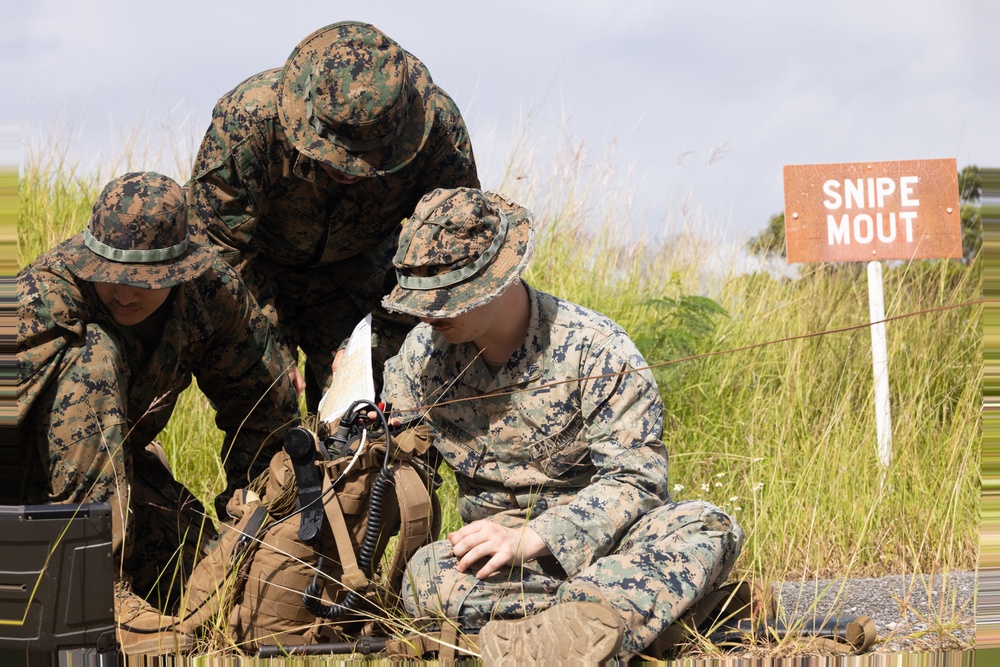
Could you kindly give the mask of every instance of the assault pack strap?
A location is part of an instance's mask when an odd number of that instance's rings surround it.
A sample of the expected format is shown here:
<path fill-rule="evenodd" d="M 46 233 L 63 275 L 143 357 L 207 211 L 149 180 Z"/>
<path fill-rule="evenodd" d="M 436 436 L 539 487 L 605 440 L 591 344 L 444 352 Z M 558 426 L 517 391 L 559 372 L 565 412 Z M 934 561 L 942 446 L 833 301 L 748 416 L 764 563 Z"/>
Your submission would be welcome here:
<path fill-rule="evenodd" d="M 400 467 L 396 472 L 396 491 L 400 515 L 397 547 L 388 570 L 388 582 L 391 591 L 400 591 L 408 559 L 421 547 L 429 542 L 428 535 L 435 537 L 440 533 L 441 512 L 436 493 L 427 493 L 427 482 L 417 470 L 411 467 Z"/>

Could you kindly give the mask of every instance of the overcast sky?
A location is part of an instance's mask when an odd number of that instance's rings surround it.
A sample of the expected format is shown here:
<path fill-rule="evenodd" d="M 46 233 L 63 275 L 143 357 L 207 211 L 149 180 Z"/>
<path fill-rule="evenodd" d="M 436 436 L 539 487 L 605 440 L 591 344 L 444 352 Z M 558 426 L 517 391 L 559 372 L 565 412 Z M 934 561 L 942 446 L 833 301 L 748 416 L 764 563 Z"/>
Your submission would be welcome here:
<path fill-rule="evenodd" d="M 238 1 L 34 0 L 5 3 L 1 57 L 7 90 L 0 112 L 8 149 L 16 136 L 21 147 L 54 135 L 84 160 L 106 162 L 129 133 L 159 139 L 165 129 L 182 155 L 201 139 L 216 99 L 245 78 L 261 70 L 281 66 L 294 46 L 311 31 L 338 20 L 370 21 L 426 63 L 436 81 L 456 100 L 468 123 L 485 188 L 497 188 L 519 136 L 537 151 L 529 176 L 551 178 L 551 155 L 568 156 L 567 146 L 581 146 L 592 169 L 626 175 L 639 206 L 647 213 L 634 219 L 659 234 L 694 210 L 720 234 L 746 238 L 783 207 L 782 165 L 794 164 L 953 157 L 963 165 L 1000 166 L 998 11 L 993 0 L 838 0 L 834 2 L 616 0 L 474 2 L 470 0 L 347 3 L 328 0 Z"/>

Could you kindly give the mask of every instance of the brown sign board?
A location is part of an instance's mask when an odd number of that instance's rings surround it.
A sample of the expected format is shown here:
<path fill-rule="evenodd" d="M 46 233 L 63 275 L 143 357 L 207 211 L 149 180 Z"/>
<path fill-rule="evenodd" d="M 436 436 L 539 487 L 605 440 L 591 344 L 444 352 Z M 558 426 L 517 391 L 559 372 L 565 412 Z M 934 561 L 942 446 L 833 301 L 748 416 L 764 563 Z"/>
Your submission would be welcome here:
<path fill-rule="evenodd" d="M 784 166 L 785 226 L 788 262 L 842 262 L 875 260 L 962 257 L 957 168 L 955 158 L 943 159 L 803 165 Z"/>

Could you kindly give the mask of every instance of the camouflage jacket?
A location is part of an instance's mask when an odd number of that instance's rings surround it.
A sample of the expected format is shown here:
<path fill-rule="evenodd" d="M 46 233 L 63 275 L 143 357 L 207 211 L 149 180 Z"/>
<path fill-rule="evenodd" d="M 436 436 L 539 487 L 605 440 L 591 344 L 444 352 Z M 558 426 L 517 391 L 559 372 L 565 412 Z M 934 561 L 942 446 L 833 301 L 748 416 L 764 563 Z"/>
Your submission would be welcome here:
<path fill-rule="evenodd" d="M 290 270 L 326 271 L 346 290 L 373 291 L 365 299 L 375 304 L 395 283 L 391 263 L 401 221 L 411 214 L 420 197 L 436 187 L 480 187 L 467 128 L 453 100 L 436 85 L 430 86 L 426 103 L 436 120 L 422 152 L 400 171 L 344 185 L 334 182 L 319 164 L 298 152 L 287 138 L 278 116 L 277 98 L 282 69 L 272 69 L 251 77 L 221 98 L 214 109 L 212 121 L 195 160 L 192 180 L 187 184 L 189 225 L 197 242 L 212 242 L 226 261 L 239 269 L 263 306 L 272 300 L 267 276 Z M 408 54 L 417 67 L 425 66 Z M 356 284 L 344 283 L 345 274 Z"/>
<path fill-rule="evenodd" d="M 165 427 L 179 394 L 195 379 L 216 410 L 216 424 L 225 434 L 222 451 L 230 490 L 243 485 L 265 469 L 282 442 L 271 435 L 298 414 L 298 403 L 287 374 L 282 371 L 268 324 L 234 271 L 216 258 L 208 270 L 196 279 L 176 286 L 166 305 L 169 309 L 162 335 L 155 349 L 143 350 L 139 338 L 126 327 L 118 326 L 104 309 L 92 283 L 80 280 L 65 268 L 60 251 L 70 240 L 35 259 L 17 278 L 19 325 L 17 344 L 18 370 L 18 423 L 22 425 L 31 408 L 53 378 L 63 371 L 64 350 L 83 341 L 87 324 L 99 323 L 125 341 L 131 368 L 127 412 L 132 446 L 143 447 Z"/>
<path fill-rule="evenodd" d="M 529 287 L 531 314 L 526 340 L 494 378 L 471 343 L 452 345 L 424 323 L 414 328 L 399 353 L 386 364 L 383 397 L 396 410 L 462 398 L 475 399 L 420 411 L 435 432 L 435 445 L 456 475 L 459 488 L 459 510 L 464 522 L 490 517 L 505 522 L 528 519 L 528 524 L 542 537 L 568 576 L 574 575 L 614 549 L 623 534 L 639 517 L 669 500 L 667 455 L 661 438 L 663 406 L 656 384 L 649 370 L 607 377 L 594 377 L 643 367 L 647 364 L 625 332 L 607 317 Z M 574 378 L 588 378 L 547 387 L 542 386 Z"/>

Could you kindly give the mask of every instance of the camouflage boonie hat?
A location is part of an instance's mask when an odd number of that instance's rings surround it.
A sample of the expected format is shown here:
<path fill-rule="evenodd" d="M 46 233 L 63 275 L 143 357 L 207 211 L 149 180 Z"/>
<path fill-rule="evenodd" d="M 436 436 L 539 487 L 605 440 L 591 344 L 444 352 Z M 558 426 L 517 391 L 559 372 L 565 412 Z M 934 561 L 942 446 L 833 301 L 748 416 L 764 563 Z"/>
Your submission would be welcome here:
<path fill-rule="evenodd" d="M 533 254 L 534 242 L 531 212 L 498 193 L 469 188 L 439 189 L 425 195 L 417 205 L 413 215 L 404 222 L 393 263 L 397 270 L 398 285 L 383 300 L 383 305 L 390 310 L 428 318 L 455 317 L 486 303 L 500 294 L 521 275 Z"/>
<path fill-rule="evenodd" d="M 86 230 L 70 240 L 64 260 L 67 268 L 77 277 L 85 281 L 122 284 L 145 289 L 166 288 L 192 279 L 203 273 L 212 261 L 213 253 L 209 248 L 195 245 L 189 242 L 184 191 L 173 179 L 155 172 L 131 172 L 107 183 L 95 204 Z"/>
<path fill-rule="evenodd" d="M 372 25 L 354 22 L 341 22 L 319 29 L 304 39 L 289 56 L 283 69 L 278 102 L 280 121 L 291 143 L 309 158 L 320 161 L 345 174 L 366 177 L 395 172 L 410 162 L 425 144 L 433 124 L 433 114 L 428 112 L 424 97 L 432 83 L 423 68 L 414 66 L 400 46 Z"/>

